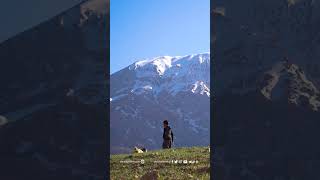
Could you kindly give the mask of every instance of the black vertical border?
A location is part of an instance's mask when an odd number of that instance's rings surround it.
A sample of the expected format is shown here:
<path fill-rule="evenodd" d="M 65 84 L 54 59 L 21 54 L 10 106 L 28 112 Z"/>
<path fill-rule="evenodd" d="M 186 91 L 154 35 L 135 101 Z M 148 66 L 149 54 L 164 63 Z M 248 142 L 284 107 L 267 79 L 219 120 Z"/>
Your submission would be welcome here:
<path fill-rule="evenodd" d="M 213 138 L 214 124 L 214 94 L 212 93 L 214 89 L 214 65 L 214 61 L 213 50 L 214 46 L 213 41 L 213 27 L 214 29 L 213 22 L 213 14 L 214 0 L 210 0 L 210 13 L 209 11 L 210 17 L 210 60 L 210 103 L 210 171 L 210 179 L 213 179 L 213 175 L 214 173 L 213 169 L 214 165 L 213 161 L 214 149 L 214 142 Z"/>
<path fill-rule="evenodd" d="M 106 106 L 107 110 L 106 117 L 107 115 L 106 122 L 106 138 L 105 136 L 106 142 L 106 157 L 102 157 L 105 158 L 107 160 L 106 165 L 106 175 L 105 173 L 106 179 L 110 179 L 110 99 L 109 101 L 110 97 L 110 12 L 110 6 L 111 0 L 106 0 L 107 2 L 107 17 L 106 28 L 107 38 L 106 42 L 107 44 L 105 64 L 106 70 L 106 85 L 107 95 Z"/>

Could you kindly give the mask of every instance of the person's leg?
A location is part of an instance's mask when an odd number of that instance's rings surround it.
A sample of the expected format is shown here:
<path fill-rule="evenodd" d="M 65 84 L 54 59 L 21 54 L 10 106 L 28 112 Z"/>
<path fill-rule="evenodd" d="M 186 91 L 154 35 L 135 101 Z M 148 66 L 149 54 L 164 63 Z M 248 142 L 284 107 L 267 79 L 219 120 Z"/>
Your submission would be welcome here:
<path fill-rule="evenodd" d="M 170 141 L 166 140 L 164 140 L 163 145 L 163 149 L 166 149 L 170 148 L 170 143 L 169 145 Z"/>

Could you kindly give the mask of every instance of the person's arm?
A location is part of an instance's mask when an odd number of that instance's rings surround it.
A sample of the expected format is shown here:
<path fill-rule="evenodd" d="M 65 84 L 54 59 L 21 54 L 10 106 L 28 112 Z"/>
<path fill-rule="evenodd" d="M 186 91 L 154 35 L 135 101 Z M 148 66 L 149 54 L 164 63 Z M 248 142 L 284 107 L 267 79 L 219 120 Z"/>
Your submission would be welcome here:
<path fill-rule="evenodd" d="M 172 143 L 174 138 L 173 134 L 172 130 L 171 129 L 171 133 Z"/>
<path fill-rule="evenodd" d="M 165 128 L 163 131 L 163 139 L 167 138 L 165 137 L 166 133 L 165 135 Z"/>
<path fill-rule="evenodd" d="M 172 133 L 171 129 L 167 130 L 165 132 L 165 138 L 166 140 L 170 140 L 171 138 L 171 131 Z"/>

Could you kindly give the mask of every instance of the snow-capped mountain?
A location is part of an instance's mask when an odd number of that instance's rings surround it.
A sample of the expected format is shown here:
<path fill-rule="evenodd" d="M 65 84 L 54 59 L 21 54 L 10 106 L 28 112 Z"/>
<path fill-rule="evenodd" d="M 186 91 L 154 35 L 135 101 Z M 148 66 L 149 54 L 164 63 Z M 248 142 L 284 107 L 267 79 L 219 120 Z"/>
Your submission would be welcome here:
<path fill-rule="evenodd" d="M 161 93 L 167 92 L 173 95 L 183 91 L 190 91 L 193 93 L 198 93 L 207 95 L 209 98 L 210 94 L 210 82 L 209 78 L 210 74 L 210 60 L 209 53 L 204 53 L 206 54 L 202 54 L 183 56 L 174 56 L 176 57 L 166 56 L 158 57 L 151 59 L 138 61 L 126 68 L 135 75 L 133 81 L 127 86 L 117 90 L 111 91 L 111 101 L 124 96 L 124 95 L 132 93 L 137 94 L 149 93 L 155 96 L 155 97 Z M 115 87 L 112 84 L 111 88 Z M 115 74 L 116 77 L 119 74 Z"/>
<path fill-rule="evenodd" d="M 115 153 L 129 151 L 132 146 L 139 145 L 146 147 L 150 149 L 160 148 L 162 139 L 162 121 L 167 118 L 175 132 L 176 142 L 176 146 L 209 145 L 210 103 L 209 104 L 210 95 L 210 54 L 207 53 L 184 56 L 164 56 L 138 61 L 124 69 L 111 75 L 111 90 L 110 94 L 111 122 L 111 152 Z"/>

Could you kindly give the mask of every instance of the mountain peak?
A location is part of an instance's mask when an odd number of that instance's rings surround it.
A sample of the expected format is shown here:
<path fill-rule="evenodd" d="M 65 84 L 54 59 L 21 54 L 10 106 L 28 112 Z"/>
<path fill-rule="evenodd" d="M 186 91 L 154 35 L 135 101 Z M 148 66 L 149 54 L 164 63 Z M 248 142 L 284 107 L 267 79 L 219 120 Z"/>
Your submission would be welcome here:
<path fill-rule="evenodd" d="M 174 65 L 181 67 L 181 64 L 177 63 L 182 60 L 185 61 L 191 61 L 191 63 L 199 62 L 200 64 L 205 62 L 209 62 L 210 57 L 210 53 L 202 53 L 200 54 L 196 54 L 181 56 L 160 56 L 149 59 L 145 59 L 136 61 L 136 62 L 129 66 L 129 69 L 132 70 L 140 69 L 144 68 L 147 69 L 151 68 L 151 70 L 155 70 L 151 67 L 154 67 L 155 65 L 155 69 L 162 75 L 166 69 L 170 68 Z"/>

